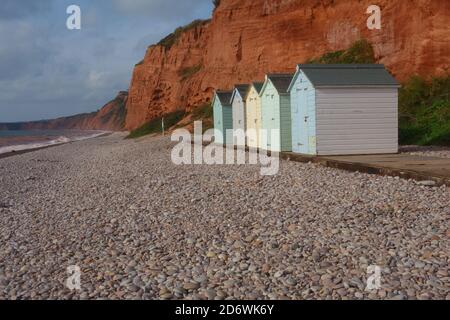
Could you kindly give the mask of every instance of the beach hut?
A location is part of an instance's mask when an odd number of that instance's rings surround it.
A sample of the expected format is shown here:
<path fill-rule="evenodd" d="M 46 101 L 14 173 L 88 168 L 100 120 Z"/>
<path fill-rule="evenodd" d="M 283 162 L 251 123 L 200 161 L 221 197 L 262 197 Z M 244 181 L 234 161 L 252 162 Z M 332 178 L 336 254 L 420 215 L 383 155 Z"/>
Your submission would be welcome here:
<path fill-rule="evenodd" d="M 261 140 L 260 136 L 261 124 L 261 98 L 259 95 L 264 84 L 264 82 L 253 82 L 250 86 L 245 99 L 247 102 L 247 131 L 248 135 L 247 140 L 247 144 L 250 148 L 254 148 L 256 149 L 261 148 Z"/>
<path fill-rule="evenodd" d="M 291 128 L 291 115 L 290 96 L 288 92 L 289 86 L 294 75 L 292 74 L 268 74 L 260 93 L 261 101 L 261 115 L 262 119 L 261 130 L 261 148 L 271 151 L 292 151 Z"/>
<path fill-rule="evenodd" d="M 291 97 L 292 129 L 292 152 L 313 155 L 387 154 L 398 152 L 398 92 L 399 84 L 389 73 L 383 65 L 298 65 L 296 73 L 289 87 Z"/>
<path fill-rule="evenodd" d="M 221 133 L 215 137 L 215 142 L 221 144 L 232 144 L 232 131 L 233 127 L 232 112 L 232 108 L 230 102 L 233 91 L 221 91 L 219 90 L 215 92 L 212 104 L 213 106 L 214 128 Z"/>
<path fill-rule="evenodd" d="M 260 130 L 261 126 L 261 98 L 259 95 L 263 86 L 264 82 L 253 82 L 250 86 L 246 96 L 246 125 L 248 134 L 248 138 L 247 143 L 249 147 L 254 148 L 260 148 L 261 146 Z"/>
<path fill-rule="evenodd" d="M 248 90 L 249 84 L 240 84 L 236 85 L 231 98 L 232 113 L 233 123 L 233 129 L 235 133 L 240 129 L 244 139 L 240 140 L 235 136 L 234 144 L 240 146 L 245 146 L 246 144 L 245 136 L 246 128 L 246 103 L 245 98 Z"/>

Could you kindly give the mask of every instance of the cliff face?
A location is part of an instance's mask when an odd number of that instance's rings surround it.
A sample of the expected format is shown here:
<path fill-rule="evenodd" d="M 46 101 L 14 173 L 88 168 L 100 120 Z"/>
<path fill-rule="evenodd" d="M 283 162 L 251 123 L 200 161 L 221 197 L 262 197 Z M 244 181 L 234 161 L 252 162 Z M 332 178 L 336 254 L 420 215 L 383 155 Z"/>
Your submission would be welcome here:
<path fill-rule="evenodd" d="M 377 61 L 385 65 L 402 82 L 415 73 L 426 77 L 448 72 L 450 57 L 450 36 L 448 30 L 448 22 L 450 18 L 450 2 L 437 0 L 416 0 L 402 1 L 378 0 L 376 4 L 382 9 L 382 30 L 368 30 L 366 22 L 369 15 L 365 12 L 373 0 L 252 0 L 223 0 L 214 13 L 212 21 L 189 29 L 181 34 L 172 46 L 157 45 L 149 48 L 142 63 L 135 67 L 127 104 L 126 129 L 132 129 L 162 114 L 179 109 L 189 109 L 210 100 L 212 91 L 216 88 L 229 89 L 236 83 L 243 83 L 263 79 L 265 72 L 293 72 L 296 64 L 331 51 L 346 49 L 357 40 L 365 38 L 373 45 Z"/>
<path fill-rule="evenodd" d="M 117 131 L 123 130 L 126 116 L 126 104 L 128 93 L 126 92 L 120 92 L 116 98 L 108 103 L 102 108 L 99 111 L 87 114 L 82 114 L 69 117 L 65 117 L 56 119 L 31 122 L 15 123 L 0 124 L 0 130 L 38 130 L 45 129 L 49 130 L 64 129 L 96 130 Z"/>

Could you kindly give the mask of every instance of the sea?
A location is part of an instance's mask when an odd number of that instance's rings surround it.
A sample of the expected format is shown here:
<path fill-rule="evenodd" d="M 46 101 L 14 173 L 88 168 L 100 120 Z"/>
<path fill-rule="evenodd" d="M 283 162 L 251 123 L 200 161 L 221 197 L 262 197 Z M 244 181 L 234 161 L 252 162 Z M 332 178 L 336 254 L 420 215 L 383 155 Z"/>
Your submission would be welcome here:
<path fill-rule="evenodd" d="M 75 141 L 79 141 L 92 138 L 97 137 L 107 132 L 103 131 L 83 130 L 9 130 L 4 131 L 0 131 L 0 154 L 12 152 L 32 149 L 50 146 L 62 144 Z"/>

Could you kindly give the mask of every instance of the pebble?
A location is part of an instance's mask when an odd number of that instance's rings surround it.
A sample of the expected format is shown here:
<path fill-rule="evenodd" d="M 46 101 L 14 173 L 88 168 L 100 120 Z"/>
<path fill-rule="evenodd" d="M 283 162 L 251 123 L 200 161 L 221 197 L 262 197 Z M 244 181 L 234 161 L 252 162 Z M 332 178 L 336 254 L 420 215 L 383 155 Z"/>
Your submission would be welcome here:
<path fill-rule="evenodd" d="M 200 286 L 200 284 L 198 283 L 188 282 L 183 284 L 183 288 L 187 290 L 195 290 L 199 288 Z"/>
<path fill-rule="evenodd" d="M 426 181 L 422 181 L 418 182 L 418 184 L 423 186 L 432 187 L 436 186 L 437 183 L 434 181 L 428 180 Z"/>
<path fill-rule="evenodd" d="M 205 299 L 214 300 L 237 299 L 448 299 L 449 224 L 450 192 L 448 188 L 395 178 L 343 171 L 312 164 L 281 161 L 279 175 L 262 178 L 259 166 L 248 165 L 232 166 L 177 166 L 172 164 L 170 156 L 173 144 L 168 137 L 147 137 L 134 141 L 124 140 L 124 133 L 115 133 L 108 136 L 45 149 L 0 160 L 0 299 Z M 63 286 L 69 265 L 80 265 L 82 290 L 78 296 Z M 382 267 L 382 289 L 366 292 L 367 267 L 373 264 Z"/>
<path fill-rule="evenodd" d="M 275 273 L 274 276 L 275 278 L 279 278 L 283 276 L 284 272 L 283 271 L 279 271 Z"/>
<path fill-rule="evenodd" d="M 165 300 L 168 300 L 173 298 L 173 294 L 169 293 L 164 293 L 166 294 L 161 295 L 161 298 Z"/>

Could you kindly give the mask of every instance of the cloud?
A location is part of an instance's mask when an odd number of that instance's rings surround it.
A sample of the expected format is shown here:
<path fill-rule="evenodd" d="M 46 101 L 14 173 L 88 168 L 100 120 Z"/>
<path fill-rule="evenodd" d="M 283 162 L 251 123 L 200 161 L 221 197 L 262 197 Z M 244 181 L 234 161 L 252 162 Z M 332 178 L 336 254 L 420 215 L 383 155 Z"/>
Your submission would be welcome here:
<path fill-rule="evenodd" d="M 7 20 L 21 18 L 32 15 L 42 14 L 42 13 L 50 10 L 53 4 L 53 0 L 2 0 L 1 3 L 0 16 L 0 20 L 4 19 Z"/>
<path fill-rule="evenodd" d="M 12 22 L 0 22 L 0 37 L 7 40 L 5 45 L 0 45 L 0 79 L 4 79 L 13 80 L 21 77 L 25 75 L 37 75 L 42 73 L 44 65 L 52 56 L 52 48 L 49 44 L 39 39 L 39 31 L 35 29 L 32 25 L 26 22 Z"/>
<path fill-rule="evenodd" d="M 114 97 L 119 90 L 127 90 L 131 78 L 133 67 L 144 56 L 146 47 L 162 38 L 179 26 L 197 18 L 205 18 L 211 14 L 211 0 L 155 0 L 76 0 L 2 0 L 0 7 L 0 93 L 0 122 L 28 121 L 63 116 L 96 110 Z M 65 28 L 66 6 L 76 2 L 82 9 L 82 30 L 70 31 Z"/>
<path fill-rule="evenodd" d="M 129 15 L 144 15 L 153 17 L 157 19 L 179 19 L 187 16 L 190 18 L 198 12 L 212 6 L 211 4 L 212 0 L 153 0 L 113 0 L 114 7 L 121 13 Z"/>

